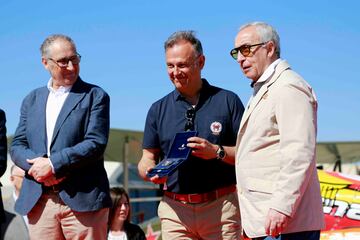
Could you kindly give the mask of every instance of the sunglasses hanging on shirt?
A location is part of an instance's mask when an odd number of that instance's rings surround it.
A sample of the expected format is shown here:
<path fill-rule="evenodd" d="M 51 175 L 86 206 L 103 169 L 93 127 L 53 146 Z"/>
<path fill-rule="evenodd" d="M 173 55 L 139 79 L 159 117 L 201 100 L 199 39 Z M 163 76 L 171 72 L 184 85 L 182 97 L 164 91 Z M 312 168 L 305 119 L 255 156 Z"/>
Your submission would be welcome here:
<path fill-rule="evenodd" d="M 193 107 L 189 107 L 186 112 L 185 115 L 187 121 L 185 125 L 185 131 L 194 131 L 194 123 L 195 113 L 195 109 Z"/>

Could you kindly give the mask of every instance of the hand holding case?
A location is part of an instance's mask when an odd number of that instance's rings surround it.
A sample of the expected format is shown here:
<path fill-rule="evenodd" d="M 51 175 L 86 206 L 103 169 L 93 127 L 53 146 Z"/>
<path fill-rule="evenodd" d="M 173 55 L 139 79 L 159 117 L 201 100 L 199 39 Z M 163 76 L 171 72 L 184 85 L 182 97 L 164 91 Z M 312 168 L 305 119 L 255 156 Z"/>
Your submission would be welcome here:
<path fill-rule="evenodd" d="M 187 139 L 194 136 L 198 136 L 196 131 L 187 131 L 183 132 L 176 133 L 175 137 L 174 137 L 171 145 L 170 150 L 166 158 L 165 158 L 147 173 L 147 177 L 152 177 L 156 175 L 163 177 L 171 175 L 183 162 L 187 160 L 191 152 L 191 148 L 187 147 Z"/>

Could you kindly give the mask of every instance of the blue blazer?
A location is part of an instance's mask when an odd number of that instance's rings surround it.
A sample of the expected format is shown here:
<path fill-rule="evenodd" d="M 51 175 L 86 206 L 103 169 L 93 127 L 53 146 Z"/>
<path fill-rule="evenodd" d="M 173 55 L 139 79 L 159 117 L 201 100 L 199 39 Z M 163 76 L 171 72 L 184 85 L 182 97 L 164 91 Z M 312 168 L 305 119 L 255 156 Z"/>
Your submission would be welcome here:
<path fill-rule="evenodd" d="M 78 78 L 71 90 L 60 112 L 55 125 L 50 147 L 50 157 L 57 178 L 66 177 L 64 181 L 58 184 L 60 190 L 59 194 L 64 203 L 77 212 L 93 211 L 112 206 L 109 192 L 109 184 L 104 165 L 103 155 L 107 144 L 109 132 L 109 97 L 106 92 L 99 87 L 85 82 Z M 27 172 L 31 166 L 26 160 L 47 155 L 46 108 L 47 99 L 49 92 L 48 87 L 43 87 L 34 90 L 23 100 L 19 124 L 14 135 L 10 150 L 12 161 L 26 172 L 19 198 L 15 205 L 15 210 L 24 216 L 32 209 L 39 199 L 43 192 L 42 184 L 34 180 Z"/>

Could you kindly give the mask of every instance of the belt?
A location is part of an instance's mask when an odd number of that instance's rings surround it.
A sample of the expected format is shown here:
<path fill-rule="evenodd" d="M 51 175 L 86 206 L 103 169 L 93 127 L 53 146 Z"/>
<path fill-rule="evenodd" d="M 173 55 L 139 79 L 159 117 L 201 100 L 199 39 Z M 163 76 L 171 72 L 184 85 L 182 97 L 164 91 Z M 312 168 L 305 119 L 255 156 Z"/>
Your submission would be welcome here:
<path fill-rule="evenodd" d="M 225 187 L 210 192 L 198 194 L 179 194 L 171 192 L 166 191 L 165 190 L 164 195 L 174 200 L 176 200 L 185 203 L 202 203 L 212 201 L 217 199 L 223 196 L 236 191 L 236 186 L 234 185 L 233 185 Z"/>

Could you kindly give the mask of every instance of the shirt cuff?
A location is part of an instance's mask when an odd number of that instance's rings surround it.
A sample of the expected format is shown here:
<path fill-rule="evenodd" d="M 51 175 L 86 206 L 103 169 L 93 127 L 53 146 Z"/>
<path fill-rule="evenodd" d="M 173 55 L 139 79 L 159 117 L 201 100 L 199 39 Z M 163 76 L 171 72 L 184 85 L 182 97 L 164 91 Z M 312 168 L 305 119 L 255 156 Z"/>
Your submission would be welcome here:
<path fill-rule="evenodd" d="M 51 165 L 52 173 L 55 174 L 54 167 L 50 158 L 49 156 L 48 160 L 49 160 L 50 167 Z"/>

